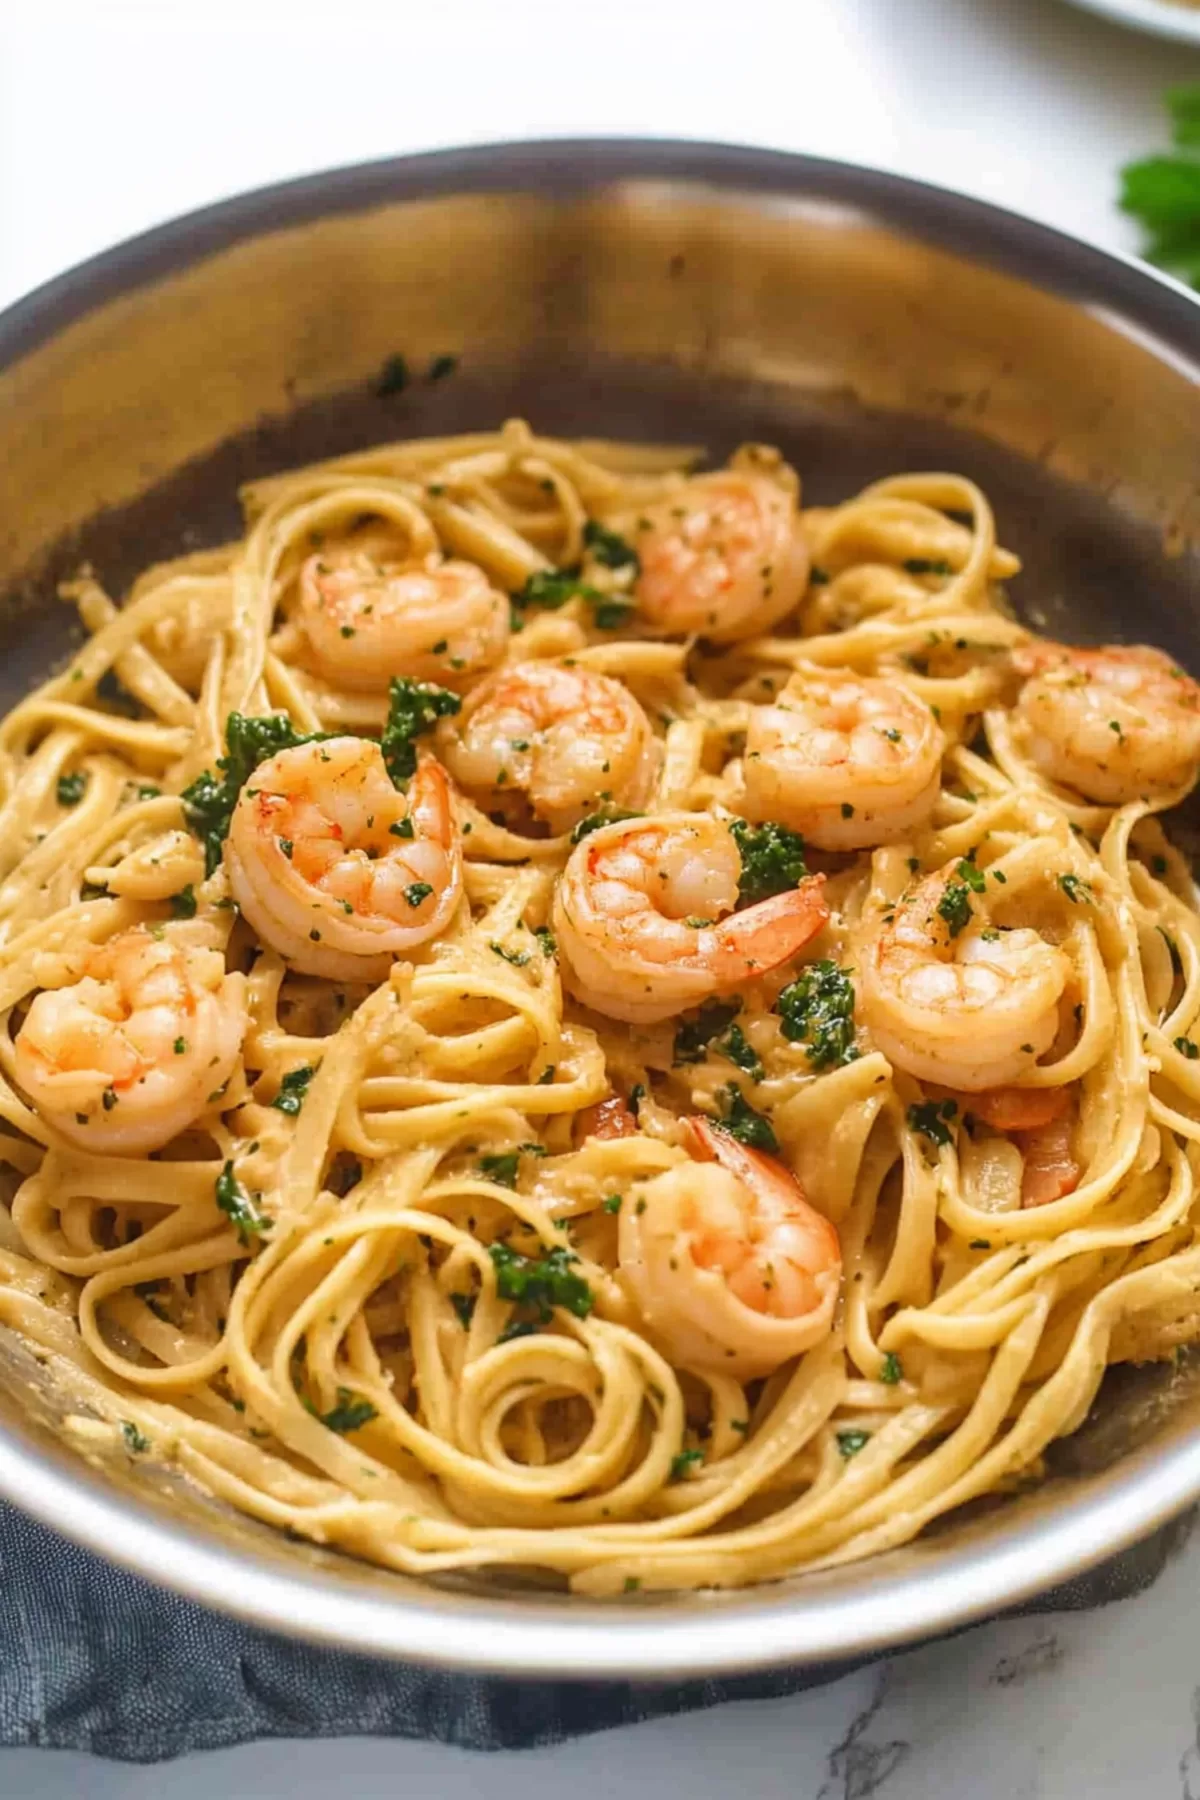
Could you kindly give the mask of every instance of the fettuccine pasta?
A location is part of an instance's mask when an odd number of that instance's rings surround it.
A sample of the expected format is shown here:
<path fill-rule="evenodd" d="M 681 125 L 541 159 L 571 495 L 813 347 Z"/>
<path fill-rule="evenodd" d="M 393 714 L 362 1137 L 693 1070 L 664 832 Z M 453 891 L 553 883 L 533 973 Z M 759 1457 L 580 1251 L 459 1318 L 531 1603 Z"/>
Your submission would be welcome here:
<path fill-rule="evenodd" d="M 236 1510 L 408 1574 L 532 1569 L 588 1594 L 743 1585 L 888 1550 L 953 1508 L 1036 1476 L 1047 1446 L 1082 1423 L 1109 1363 L 1169 1356 L 1200 1331 L 1194 1179 L 1200 1150 L 1200 923 L 1189 869 L 1159 820 L 1192 787 L 1200 760 L 1200 692 L 1164 655 L 1144 648 L 1078 651 L 1033 637 L 1004 597 L 1018 561 L 997 544 L 986 496 L 956 474 L 898 475 L 833 508 L 801 508 L 798 478 L 775 451 L 751 445 L 708 474 L 687 448 L 543 439 L 516 421 L 493 433 L 388 445 L 250 485 L 241 540 L 149 569 L 117 603 L 88 568 L 64 588 L 87 633 L 71 661 L 0 723 L 0 1313 L 71 1393 L 72 1427 L 94 1453 L 167 1462 Z"/>

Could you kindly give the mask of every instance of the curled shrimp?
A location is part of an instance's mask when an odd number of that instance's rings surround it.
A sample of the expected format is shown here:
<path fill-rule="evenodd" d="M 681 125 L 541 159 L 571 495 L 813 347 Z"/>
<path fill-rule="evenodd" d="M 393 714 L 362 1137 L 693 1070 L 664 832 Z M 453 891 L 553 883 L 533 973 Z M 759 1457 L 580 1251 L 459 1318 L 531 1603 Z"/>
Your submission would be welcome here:
<path fill-rule="evenodd" d="M 1067 955 L 1029 928 L 996 931 L 980 911 L 975 897 L 952 863 L 914 885 L 864 931 L 860 948 L 860 996 L 862 1011 L 876 1046 L 899 1068 L 919 1079 L 974 1093 L 1013 1082 L 1051 1046 L 1059 1026 L 1058 1004 L 1072 969 Z"/>
<path fill-rule="evenodd" d="M 754 708 L 747 734 L 743 771 L 748 816 L 782 821 L 822 849 L 845 851 L 884 844 L 909 834 L 927 819 L 937 798 L 945 740 L 929 708 L 896 682 L 810 668 L 793 675 L 774 703 Z"/>
<path fill-rule="evenodd" d="M 654 740 L 641 707 L 621 683 L 599 673 L 551 662 L 532 661 L 507 666 L 483 681 L 467 698 L 458 717 L 441 721 L 436 748 L 457 782 L 486 808 L 502 805 L 513 792 L 524 795 L 533 813 L 556 833 L 569 829 L 604 803 L 636 810 L 648 800 L 655 776 Z"/>
<path fill-rule="evenodd" d="M 1099 803 L 1115 805 L 1192 785 L 1200 767 L 1200 687 L 1162 651 L 1146 646 L 1113 646 L 1092 651 L 1041 641 L 1016 650 L 1013 665 L 1027 678 L 1015 706 L 1014 725 L 1016 737 L 1041 774 Z"/>
<path fill-rule="evenodd" d="M 793 957 L 824 925 L 829 916 L 821 876 L 807 877 L 798 887 L 735 913 L 742 858 L 727 824 L 709 815 L 675 813 L 607 825 L 586 836 L 571 853 L 555 894 L 554 925 L 567 985 L 577 999 L 609 1017 L 641 1024 L 667 1018 L 711 996 L 750 982 Z"/>
<path fill-rule="evenodd" d="M 831 1326 L 841 1281 L 841 1248 L 835 1227 L 809 1204 L 798 1181 L 775 1159 L 747 1147 L 699 1117 L 688 1122 L 689 1147 L 700 1163 L 684 1164 L 656 1176 L 640 1189 L 637 1204 L 622 1207 L 619 1224 L 619 1267 L 622 1278 L 648 1326 L 676 1363 L 745 1379 L 765 1375 L 824 1339 Z"/>
<path fill-rule="evenodd" d="M 349 735 L 286 749 L 261 764 L 240 792 L 225 849 L 233 895 L 252 928 L 300 972 L 337 979 L 381 982 L 393 961 L 441 933 L 457 908 L 463 887 L 460 843 L 447 775 L 432 757 L 423 757 L 405 795 L 396 789 L 387 773 L 378 744 Z"/>
<path fill-rule="evenodd" d="M 318 553 L 304 562 L 300 578 L 300 621 L 318 672 L 346 689 L 367 692 L 384 691 L 394 675 L 433 680 L 453 686 L 502 660 L 508 643 L 510 604 L 473 562 L 430 558 L 408 565 L 378 561 L 359 548 Z"/>
<path fill-rule="evenodd" d="M 654 629 L 669 633 L 701 633 L 718 643 L 731 643 L 768 629 L 798 604 L 808 580 L 809 554 L 792 496 L 762 474 L 728 470 L 693 478 L 663 500 L 646 508 L 639 516 L 636 547 L 641 568 L 633 590 L 641 617 Z"/>
<path fill-rule="evenodd" d="M 1073 1152 L 1075 1109 L 1074 1087 L 1060 1086 L 1040 1088 L 1002 1087 L 954 1097 L 963 1111 L 1010 1138 L 1022 1158 L 1020 1200 L 1024 1209 L 1062 1198 L 1077 1187 L 1081 1171 Z"/>
<path fill-rule="evenodd" d="M 14 1043 L 16 1077 L 35 1109 L 72 1143 L 99 1154 L 137 1154 L 159 1149 L 190 1126 L 229 1079 L 236 1066 L 248 1016 L 244 975 L 227 972 L 223 952 L 196 940 L 195 927 L 167 927 L 157 936 L 139 925 L 62 962 L 62 984 L 44 989 L 34 997 Z"/>

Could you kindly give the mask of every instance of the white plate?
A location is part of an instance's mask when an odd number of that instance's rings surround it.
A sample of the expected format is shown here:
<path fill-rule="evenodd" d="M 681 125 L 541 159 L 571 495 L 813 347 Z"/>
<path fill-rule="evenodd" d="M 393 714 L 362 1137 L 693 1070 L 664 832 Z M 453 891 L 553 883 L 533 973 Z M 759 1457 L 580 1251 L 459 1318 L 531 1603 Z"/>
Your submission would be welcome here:
<path fill-rule="evenodd" d="M 1179 3 L 1175 0 L 1071 0 L 1072 4 L 1120 23 L 1163 37 L 1200 45 L 1200 7 Z"/>

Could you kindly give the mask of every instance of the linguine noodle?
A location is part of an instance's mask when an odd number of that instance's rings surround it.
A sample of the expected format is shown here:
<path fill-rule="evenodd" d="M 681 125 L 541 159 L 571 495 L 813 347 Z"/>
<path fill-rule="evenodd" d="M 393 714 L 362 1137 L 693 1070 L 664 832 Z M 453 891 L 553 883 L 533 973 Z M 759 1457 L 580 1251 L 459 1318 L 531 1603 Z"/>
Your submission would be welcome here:
<path fill-rule="evenodd" d="M 516 422 L 495 433 L 388 445 L 250 485 L 242 540 L 147 570 L 118 605 L 86 569 L 64 589 L 88 635 L 70 662 L 0 723 L 0 1315 L 71 1387 L 76 1432 L 116 1456 L 162 1459 L 232 1506 L 280 1528 L 411 1574 L 510 1568 L 553 1572 L 587 1594 L 742 1585 L 888 1550 L 953 1508 L 1037 1474 L 1047 1446 L 1082 1423 L 1110 1362 L 1168 1356 L 1200 1329 L 1194 1177 L 1200 1152 L 1200 924 L 1189 870 L 1158 822 L 1195 779 L 1194 765 L 1130 798 L 1099 800 L 1049 774 L 1017 702 L 1031 639 L 1003 595 L 1018 562 L 997 544 L 985 495 L 954 474 L 902 475 L 799 518 L 807 574 L 784 617 L 729 623 L 719 594 L 708 625 L 644 611 L 635 577 L 648 519 L 688 507 L 689 450 L 540 438 Z M 810 942 L 762 974 L 675 990 L 666 965 L 634 994 L 616 961 L 593 992 L 575 973 L 558 886 L 571 858 L 623 847 L 631 823 L 770 818 L 754 801 L 761 712 L 789 688 L 824 706 L 823 676 L 887 681 L 940 728 L 923 816 L 884 842 L 806 849 Z M 391 848 L 416 816 L 415 783 L 452 781 L 444 915 L 433 934 L 324 974 L 273 943 L 230 868 L 257 853 L 252 814 L 222 843 L 194 796 L 232 750 L 228 721 L 285 714 L 315 780 L 328 737 L 378 739 L 390 720 L 386 645 L 376 658 L 360 593 L 322 651 L 331 558 L 353 552 L 417 569 L 450 558 L 483 571 L 462 618 L 410 673 L 456 697 L 414 736 Z M 655 1198 L 704 1169 L 684 1121 L 698 1116 L 792 1173 L 841 1246 L 837 1297 L 808 1346 L 774 1364 L 681 1356 L 645 1288 Z M 25 1077 L 40 995 L 74 991 L 129 932 L 155 967 L 192 970 L 215 1020 L 209 1092 L 188 1026 L 174 1040 L 198 1096 L 182 1126 L 163 1126 L 137 1088 L 150 1064 L 111 1079 L 99 1108 L 56 1114 Z M 479 682 L 530 661 L 607 677 L 632 696 L 648 728 L 587 817 L 473 780 L 463 746 Z M 986 1083 L 891 1047 L 892 940 L 931 881 L 928 931 L 1030 945 L 1051 982 L 1044 1043 L 1016 1045 L 1011 1069 Z M 736 459 L 795 516 L 797 480 L 772 452 L 749 446 Z M 994 1008 L 961 1033 L 952 1056 L 985 1069 L 1002 1024 Z M 1041 1131 L 1058 1129 L 1058 1161 L 1040 1188 Z M 493 597 L 518 595 L 510 626 Z"/>

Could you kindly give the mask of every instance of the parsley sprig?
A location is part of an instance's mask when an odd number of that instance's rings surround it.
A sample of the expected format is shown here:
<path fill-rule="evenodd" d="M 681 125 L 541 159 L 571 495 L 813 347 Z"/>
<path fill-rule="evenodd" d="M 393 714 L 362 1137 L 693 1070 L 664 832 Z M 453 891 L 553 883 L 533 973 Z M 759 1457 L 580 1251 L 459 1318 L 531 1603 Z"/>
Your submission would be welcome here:
<path fill-rule="evenodd" d="M 747 906 L 797 887 L 807 874 L 804 841 L 798 834 L 771 820 L 754 826 L 743 819 L 730 820 L 729 828 L 741 856 L 742 866 L 739 881 L 739 904 Z"/>
<path fill-rule="evenodd" d="M 1200 84 L 1168 88 L 1164 98 L 1171 125 L 1173 152 L 1154 154 L 1127 164 L 1121 172 L 1120 207 L 1139 220 L 1147 236 L 1143 256 L 1187 284 L 1200 287 Z"/>
<path fill-rule="evenodd" d="M 402 677 L 394 677 L 390 682 L 388 718 L 381 737 L 381 747 L 386 768 L 396 786 L 401 787 L 415 774 L 417 763 L 416 739 L 433 728 L 439 719 L 457 714 L 463 703 L 458 695 L 438 685 Z"/>
<path fill-rule="evenodd" d="M 228 716 L 225 729 L 226 755 L 217 759 L 216 772 L 205 770 L 184 790 L 181 797 L 187 822 L 204 847 L 206 876 L 211 876 L 221 861 L 223 846 L 240 792 L 255 768 L 281 751 L 323 738 L 329 734 L 303 734 L 296 731 L 289 718 L 282 713 L 248 717 L 234 711 Z"/>
<path fill-rule="evenodd" d="M 781 991 L 774 1009 L 780 1018 L 782 1034 L 787 1040 L 803 1044 L 814 1071 L 838 1068 L 857 1059 L 860 1053 L 855 1045 L 854 1007 L 855 997 L 850 971 L 828 959 L 822 959 L 803 968 L 796 980 Z"/>
<path fill-rule="evenodd" d="M 518 1322 L 532 1327 L 551 1323 L 554 1307 L 561 1307 L 577 1318 L 586 1318 L 592 1310 L 595 1298 L 586 1280 L 570 1266 L 579 1260 L 572 1251 L 562 1246 L 554 1247 L 539 1258 L 531 1258 L 502 1242 L 489 1245 L 489 1254 L 495 1271 L 497 1292 L 501 1299 L 513 1302 L 528 1316 Z"/>

